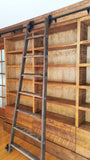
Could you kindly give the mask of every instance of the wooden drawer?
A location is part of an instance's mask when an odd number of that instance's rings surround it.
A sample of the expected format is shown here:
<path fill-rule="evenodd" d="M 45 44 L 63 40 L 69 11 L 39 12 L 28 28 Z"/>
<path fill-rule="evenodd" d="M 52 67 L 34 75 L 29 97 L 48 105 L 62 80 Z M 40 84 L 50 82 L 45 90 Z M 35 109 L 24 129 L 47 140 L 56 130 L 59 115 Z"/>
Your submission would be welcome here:
<path fill-rule="evenodd" d="M 90 159 L 90 124 L 87 122 L 86 121 L 84 125 L 83 123 L 80 127 L 81 128 L 77 128 L 76 137 L 76 152 L 83 156 L 84 156 Z"/>
<path fill-rule="evenodd" d="M 50 120 L 48 119 L 46 127 L 46 139 L 59 145 L 69 149 L 73 151 L 75 151 L 75 127 L 69 126 L 65 124 L 63 124 L 59 122 L 58 121 L 59 125 L 58 126 L 60 127 L 57 127 L 57 125 L 56 121 L 50 119 Z M 41 132 L 41 122 L 36 120 L 33 120 L 33 132 L 39 135 L 42 135 L 40 134 Z"/>

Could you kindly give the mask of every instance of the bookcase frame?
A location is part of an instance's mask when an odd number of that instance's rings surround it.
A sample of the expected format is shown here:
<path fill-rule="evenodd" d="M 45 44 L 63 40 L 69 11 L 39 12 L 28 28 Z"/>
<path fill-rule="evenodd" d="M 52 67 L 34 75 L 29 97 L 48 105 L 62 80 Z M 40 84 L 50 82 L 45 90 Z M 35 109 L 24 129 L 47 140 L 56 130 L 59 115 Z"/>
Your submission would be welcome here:
<path fill-rule="evenodd" d="M 52 126 L 55 120 L 58 126 L 58 121 L 64 125 L 65 125 L 67 131 L 68 131 L 68 127 L 73 130 L 73 137 L 70 141 L 71 146 L 67 146 L 66 141 L 62 143 L 61 142 L 57 142 L 50 137 L 50 135 L 47 135 L 47 139 L 62 146 L 89 158 L 90 154 L 90 146 L 89 142 L 90 142 L 89 138 L 86 137 L 87 133 L 90 137 L 90 120 L 87 121 L 86 115 L 88 111 L 88 118 L 90 115 L 90 103 L 86 103 L 86 90 L 90 90 L 90 84 L 86 80 L 87 73 L 86 68 L 90 66 L 90 65 L 87 61 L 87 49 L 90 45 L 90 41 L 88 38 L 88 27 L 90 24 L 90 16 L 86 16 L 86 17 L 78 19 L 74 21 L 70 21 L 60 24 L 59 22 L 55 29 L 55 25 L 51 25 L 49 32 L 49 45 L 48 49 L 49 51 L 48 74 L 48 81 L 47 86 L 48 84 L 47 107 L 47 124 Z M 12 36 L 8 38 L 5 38 L 4 44 L 5 48 L 6 66 L 6 108 L 11 107 L 13 108 L 15 102 L 18 80 L 19 72 L 21 64 L 21 58 L 23 50 L 24 36 L 24 32 L 23 34 Z M 24 108 L 25 103 L 33 113 L 37 113 L 41 114 L 41 101 L 37 98 L 33 98 L 29 96 L 25 96 L 21 95 L 21 101 Z M 24 84 L 23 89 L 30 89 L 34 92 L 42 93 L 42 79 L 33 78 L 31 79 L 23 79 Z M 26 66 L 25 71 L 30 71 L 34 73 L 42 73 L 43 66 L 42 63 L 42 59 L 33 58 L 31 62 L 28 59 Z M 39 40 L 30 40 L 29 46 L 27 52 L 34 55 L 43 53 L 43 42 L 41 37 Z M 39 29 L 36 29 L 31 32 L 32 36 L 43 33 L 43 28 Z M 34 132 L 40 134 L 40 128 L 37 130 L 37 126 L 40 126 L 40 122 L 36 121 L 33 123 L 35 128 Z M 79 142 L 81 141 L 83 150 L 87 150 L 87 155 L 81 151 Z M 87 148 L 85 145 L 80 136 L 83 132 L 83 138 L 87 141 Z M 61 80 L 59 80 L 61 72 L 62 76 Z M 57 96 L 54 96 L 53 90 Z M 62 98 L 66 96 L 71 98 Z M 69 78 L 67 77 L 68 73 L 69 74 Z M 61 37 L 61 43 L 59 42 Z M 54 78 L 49 79 L 53 76 Z M 68 134 L 70 137 L 70 132 Z M 70 81 L 68 80 L 71 77 Z M 71 144 L 74 143 L 74 146 Z M 15 78 L 15 74 L 17 75 Z M 8 120 L 8 114 L 7 117 Z M 56 79 L 57 76 L 57 81 Z"/>

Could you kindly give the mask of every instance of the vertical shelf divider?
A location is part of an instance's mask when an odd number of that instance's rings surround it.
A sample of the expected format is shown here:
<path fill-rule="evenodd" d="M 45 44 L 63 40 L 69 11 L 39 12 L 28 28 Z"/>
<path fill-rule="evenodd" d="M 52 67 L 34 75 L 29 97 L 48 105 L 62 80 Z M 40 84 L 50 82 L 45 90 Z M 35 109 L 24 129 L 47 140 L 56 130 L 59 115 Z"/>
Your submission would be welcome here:
<path fill-rule="evenodd" d="M 80 20 L 78 20 L 77 25 L 77 52 L 76 67 L 76 127 L 79 127 L 82 122 L 85 121 L 85 113 L 84 111 L 80 111 L 79 109 L 79 105 L 84 101 L 85 101 L 85 97 L 86 93 L 82 92 L 84 91 L 79 89 L 79 85 L 84 81 L 84 84 L 86 80 L 83 80 L 83 78 L 86 79 L 85 76 L 86 78 L 86 72 L 82 73 L 84 72 L 81 72 L 80 68 L 80 64 L 83 59 L 83 50 L 81 49 L 80 42 L 82 38 L 85 38 L 84 33 L 82 32 L 84 28 L 83 29 L 84 25 L 82 25 Z"/>
<path fill-rule="evenodd" d="M 80 59 L 80 32 L 81 28 L 80 30 L 81 23 L 79 19 L 77 22 L 77 49 L 76 62 L 76 127 L 80 126 L 79 125 L 79 114 L 78 110 L 79 102 L 79 65 L 80 61 L 79 63 Z"/>

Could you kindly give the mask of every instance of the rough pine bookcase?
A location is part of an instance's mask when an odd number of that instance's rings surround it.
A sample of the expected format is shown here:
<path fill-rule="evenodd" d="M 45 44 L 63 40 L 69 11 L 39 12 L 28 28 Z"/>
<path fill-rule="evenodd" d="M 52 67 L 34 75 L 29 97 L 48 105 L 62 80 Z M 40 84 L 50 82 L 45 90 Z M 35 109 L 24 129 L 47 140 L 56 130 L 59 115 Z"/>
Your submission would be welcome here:
<path fill-rule="evenodd" d="M 48 65 L 48 78 L 47 101 L 47 120 L 46 118 L 47 126 L 46 135 L 47 145 L 46 150 L 47 150 L 55 155 L 58 147 L 62 147 L 66 153 L 70 152 L 68 156 L 76 156 L 77 152 L 77 160 L 82 159 L 82 160 L 90 158 L 90 97 L 90 52 L 90 16 L 86 16 L 86 17 L 60 23 L 56 25 L 54 24 L 50 27 L 49 34 L 49 42 Z M 5 50 L 6 72 L 6 103 L 4 128 L 9 131 L 12 123 L 13 114 L 15 103 L 18 83 L 22 56 L 24 41 L 25 33 L 5 38 L 4 45 Z M 41 130 L 41 121 L 36 119 L 32 117 L 26 116 L 22 113 L 18 113 L 18 124 L 27 129 L 39 135 Z M 28 111 L 35 113 L 41 114 L 41 103 L 42 103 L 40 99 L 22 95 L 20 101 L 21 105 L 19 106 L 24 109 L 26 107 Z M 40 93 L 42 92 L 42 79 L 38 78 L 24 79 L 23 90 Z M 32 58 L 32 60 L 28 58 L 25 68 L 25 72 L 30 73 L 42 73 L 43 66 L 42 63 L 42 58 Z M 38 55 L 43 53 L 43 38 L 35 39 L 29 41 L 28 50 L 28 55 L 33 54 Z M 32 36 L 43 33 L 43 28 L 39 29 L 36 29 L 31 32 Z M 54 145 L 56 146 L 55 153 L 49 149 Z M 19 135 L 28 141 L 28 138 L 22 135 Z M 30 142 L 35 143 L 30 138 Z M 56 157 L 60 157 L 59 152 Z M 30 71 L 30 66 L 32 68 Z M 27 104 L 27 106 L 24 105 Z"/>

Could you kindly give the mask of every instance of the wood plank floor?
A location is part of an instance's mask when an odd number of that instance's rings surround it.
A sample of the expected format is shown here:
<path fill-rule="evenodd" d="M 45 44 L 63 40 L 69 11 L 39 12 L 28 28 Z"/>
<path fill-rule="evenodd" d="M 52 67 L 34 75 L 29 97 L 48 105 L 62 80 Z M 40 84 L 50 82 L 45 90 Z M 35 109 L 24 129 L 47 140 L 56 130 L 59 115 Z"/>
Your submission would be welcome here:
<path fill-rule="evenodd" d="M 10 134 L 9 134 L 5 131 L 3 129 L 3 121 L 0 117 L 0 160 L 20 160 L 18 159 L 23 160 L 27 160 L 29 159 L 24 156 L 19 152 L 14 149 L 13 150 L 11 153 L 8 153 L 5 149 L 6 144 L 8 144 L 10 139 Z M 24 141 L 16 137 L 15 138 L 15 142 L 19 142 L 17 143 L 19 144 L 23 147 L 28 150 L 32 153 L 39 157 L 40 157 L 40 149 L 35 146 Z M 57 158 L 48 153 L 46 153 L 46 155 L 45 160 L 61 160 Z"/>

